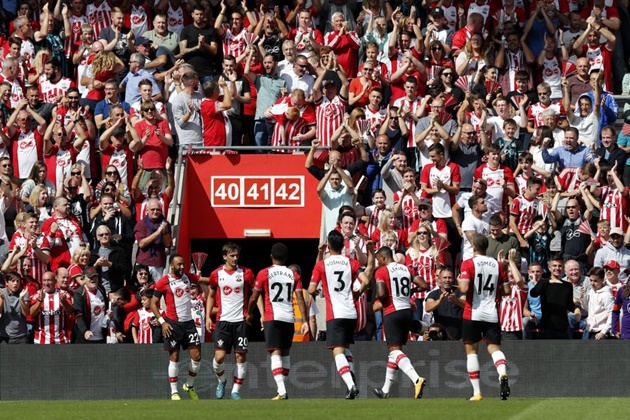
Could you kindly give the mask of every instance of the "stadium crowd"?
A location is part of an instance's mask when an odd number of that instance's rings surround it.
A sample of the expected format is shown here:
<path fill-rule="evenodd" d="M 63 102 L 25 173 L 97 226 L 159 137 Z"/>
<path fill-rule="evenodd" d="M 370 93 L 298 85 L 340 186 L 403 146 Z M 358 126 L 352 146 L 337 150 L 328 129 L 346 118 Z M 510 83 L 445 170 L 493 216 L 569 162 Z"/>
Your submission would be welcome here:
<path fill-rule="evenodd" d="M 505 338 L 629 338 L 630 216 L 630 115 L 619 131 L 615 123 L 621 111 L 612 94 L 628 94 L 629 19 L 627 0 L 515 0 L 367 1 L 137 0 L 4 0 L 0 9 L 0 212 L 0 250 L 4 283 L 0 297 L 0 343 L 145 342 L 160 340 L 161 326 L 151 310 L 152 285 L 168 273 L 167 252 L 171 244 L 171 227 L 165 217 L 175 190 L 174 162 L 179 146 L 232 147 L 231 153 L 290 153 L 290 147 L 307 146 L 306 169 L 319 180 L 317 191 L 322 201 L 322 239 L 335 228 L 345 237 L 342 254 L 366 267 L 370 247 L 390 246 L 397 260 L 421 276 L 427 287 L 413 295 L 414 318 L 428 323 L 423 339 L 460 339 L 465 296 L 457 290 L 458 266 L 474 255 L 473 234 L 489 236 L 488 255 L 507 266 L 510 257 L 528 279 L 522 288 L 511 270 L 512 293 L 500 299 L 501 328 Z M 367 296 L 357 300 L 357 337 L 382 340 L 380 303 Z M 202 342 L 205 331 L 206 287 L 192 287 L 193 312 Z"/>

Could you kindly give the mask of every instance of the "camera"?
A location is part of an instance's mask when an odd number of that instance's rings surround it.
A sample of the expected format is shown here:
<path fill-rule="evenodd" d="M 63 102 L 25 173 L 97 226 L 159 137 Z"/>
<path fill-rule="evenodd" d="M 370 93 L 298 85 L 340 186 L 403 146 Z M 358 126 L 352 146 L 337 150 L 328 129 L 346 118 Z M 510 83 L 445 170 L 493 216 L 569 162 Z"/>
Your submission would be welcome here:
<path fill-rule="evenodd" d="M 431 330 L 430 332 L 429 330 L 428 339 L 430 341 L 441 341 L 445 340 L 445 337 L 443 332 L 441 331 Z"/>

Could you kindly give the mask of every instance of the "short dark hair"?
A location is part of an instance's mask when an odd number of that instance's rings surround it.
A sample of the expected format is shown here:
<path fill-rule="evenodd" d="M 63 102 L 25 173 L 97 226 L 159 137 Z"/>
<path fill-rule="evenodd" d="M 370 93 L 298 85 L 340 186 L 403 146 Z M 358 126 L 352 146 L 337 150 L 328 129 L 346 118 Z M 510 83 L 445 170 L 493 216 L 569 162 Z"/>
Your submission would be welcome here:
<path fill-rule="evenodd" d="M 232 242 L 228 242 L 223 245 L 222 250 L 222 256 L 226 256 L 230 253 L 234 251 L 240 252 L 241 249 L 240 246 Z"/>
<path fill-rule="evenodd" d="M 344 238 L 342 234 L 336 230 L 331 230 L 327 237 L 327 241 L 329 249 L 336 252 L 341 253 L 344 245 Z"/>
<path fill-rule="evenodd" d="M 285 263 L 288 257 L 288 255 L 289 251 L 287 246 L 283 243 L 278 242 L 274 244 L 271 249 L 271 255 L 273 259 L 283 264 Z"/>
<path fill-rule="evenodd" d="M 387 246 L 382 246 L 376 253 L 377 256 L 385 258 L 391 260 L 393 260 L 393 252 L 391 248 Z"/>

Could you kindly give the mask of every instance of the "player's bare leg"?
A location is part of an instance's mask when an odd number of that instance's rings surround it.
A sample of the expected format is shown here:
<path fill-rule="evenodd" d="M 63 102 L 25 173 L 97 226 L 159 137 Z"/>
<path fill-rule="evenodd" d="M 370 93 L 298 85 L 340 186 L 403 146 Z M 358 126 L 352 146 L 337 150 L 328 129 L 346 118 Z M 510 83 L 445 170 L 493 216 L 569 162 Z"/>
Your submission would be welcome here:
<path fill-rule="evenodd" d="M 171 350 L 169 353 L 169 360 L 168 373 L 170 386 L 171 390 L 170 395 L 171 400 L 180 400 L 178 392 L 178 375 L 179 369 L 178 365 L 179 359 L 179 350 Z"/>
<path fill-rule="evenodd" d="M 499 376 L 500 388 L 500 396 L 501 400 L 507 400 L 510 394 L 510 390 L 508 378 L 506 368 L 506 359 L 504 354 L 501 350 L 501 346 L 494 344 L 489 344 L 487 347 L 488 352 L 492 357 Z"/>
<path fill-rule="evenodd" d="M 215 350 L 213 362 L 213 369 L 218 380 L 218 382 L 216 390 L 215 395 L 217 399 L 223 399 L 225 392 L 225 386 L 226 380 L 224 374 L 224 361 L 226 352 L 222 350 Z"/>
<path fill-rule="evenodd" d="M 240 400 L 240 388 L 242 384 L 246 374 L 247 365 L 246 358 L 247 354 L 243 352 L 235 352 L 236 366 L 234 374 L 234 383 L 231 394 L 231 398 L 234 400 Z"/>
<path fill-rule="evenodd" d="M 191 359 L 188 377 L 186 382 L 183 386 L 183 390 L 188 394 L 191 400 L 198 400 L 199 398 L 194 388 L 195 379 L 200 369 L 201 363 L 201 355 L 200 348 L 192 348 L 188 350 Z"/>
<path fill-rule="evenodd" d="M 337 369 L 341 377 L 344 381 L 347 386 L 348 390 L 346 394 L 346 399 L 355 399 L 359 392 L 356 386 L 352 377 L 350 367 L 347 359 L 345 353 L 346 347 L 336 347 L 332 350 Z"/>
<path fill-rule="evenodd" d="M 271 400 L 281 400 L 288 399 L 288 395 L 286 389 L 285 381 L 288 376 L 290 367 L 289 350 L 287 349 L 278 349 L 271 352 L 271 368 L 274 379 L 277 385 L 277 395 Z"/>
<path fill-rule="evenodd" d="M 478 353 L 479 342 L 472 344 L 465 344 L 465 348 L 467 356 L 467 369 L 471 383 L 473 387 L 473 396 L 469 399 L 472 401 L 480 401 L 483 397 L 480 390 L 480 368 L 477 351 Z"/>

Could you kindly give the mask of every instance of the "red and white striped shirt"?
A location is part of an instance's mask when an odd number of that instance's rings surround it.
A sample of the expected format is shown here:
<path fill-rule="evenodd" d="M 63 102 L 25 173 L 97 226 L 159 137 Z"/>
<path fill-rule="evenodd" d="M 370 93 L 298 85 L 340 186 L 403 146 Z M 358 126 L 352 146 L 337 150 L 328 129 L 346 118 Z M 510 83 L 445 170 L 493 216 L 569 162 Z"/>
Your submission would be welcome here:
<path fill-rule="evenodd" d="M 317 131 L 316 138 L 320 140 L 320 147 L 330 147 L 331 145 L 330 140 L 333 134 L 342 123 L 345 110 L 347 106 L 347 101 L 337 94 L 331 101 L 324 94 L 320 101 L 316 103 L 316 113 Z"/>
<path fill-rule="evenodd" d="M 198 276 L 191 274 L 184 274 L 181 278 L 173 277 L 169 275 L 164 276 L 155 283 L 154 296 L 159 298 L 163 296 L 166 304 L 166 317 L 174 321 L 181 322 L 192 321 L 191 310 L 190 284 L 198 282 Z"/>
<path fill-rule="evenodd" d="M 358 261 L 350 259 L 341 255 L 332 255 L 322 261 L 319 261 L 314 267 L 310 284 L 316 286 L 322 283 L 322 287 L 326 303 L 326 320 L 339 319 L 356 319 L 357 315 L 356 308 L 353 301 L 352 290 L 353 281 L 357 278 L 360 267 Z"/>
<path fill-rule="evenodd" d="M 542 116 L 543 112 L 547 109 L 553 109 L 556 114 L 556 124 L 560 116 L 566 117 L 566 112 L 563 106 L 560 102 L 552 102 L 547 106 L 539 102 L 530 106 L 527 116 L 529 120 L 534 122 L 534 128 L 537 128 L 543 125 Z"/>
<path fill-rule="evenodd" d="M 99 38 L 100 31 L 107 27 L 111 25 L 111 8 L 108 2 L 108 0 L 104 0 L 101 4 L 97 6 L 94 4 L 88 4 L 86 9 L 86 13 L 88 20 L 89 24 L 94 28 L 95 35 L 95 39 Z"/>
<path fill-rule="evenodd" d="M 511 284 L 511 292 L 510 296 L 503 296 L 501 300 L 500 309 L 500 322 L 502 331 L 510 332 L 521 331 L 523 330 L 523 322 L 522 324 L 524 302 L 526 301 L 528 292 L 528 287 L 526 283 L 521 290 L 516 284 Z"/>
<path fill-rule="evenodd" d="M 357 321 L 355 329 L 355 333 L 359 332 L 365 328 L 367 324 L 367 289 L 354 302 L 357 315 Z M 358 278 L 353 281 L 353 288 L 358 290 L 361 286 L 361 282 Z"/>
<path fill-rule="evenodd" d="M 255 276 L 250 269 L 243 267 L 239 267 L 234 270 L 228 270 L 223 266 L 214 270 L 209 277 L 210 288 L 215 291 L 215 300 L 218 311 L 215 321 L 242 322 L 247 314 L 247 307 L 249 291 L 254 285 Z"/>
<path fill-rule="evenodd" d="M 365 213 L 369 218 L 367 225 L 367 235 L 370 236 L 374 233 L 374 231 L 378 230 L 379 220 L 380 220 L 380 216 L 385 207 L 381 209 L 377 208 L 376 205 L 371 205 L 365 208 Z"/>
<path fill-rule="evenodd" d="M 403 195 L 404 190 L 400 190 L 395 193 L 393 199 L 395 204 L 402 199 L 401 207 L 402 211 L 402 228 L 409 230 L 415 220 L 419 219 L 419 213 L 418 208 L 410 194 Z M 414 193 L 419 199 L 422 193 L 421 189 L 417 189 Z"/>
<path fill-rule="evenodd" d="M 68 39 L 72 46 L 79 44 L 81 46 L 81 29 L 83 24 L 88 24 L 89 22 L 87 15 L 79 15 L 79 16 L 72 14 L 69 19 L 71 25 L 72 35 Z"/>
<path fill-rule="evenodd" d="M 546 204 L 537 198 L 530 200 L 522 195 L 519 195 L 513 199 L 510 209 L 510 215 L 516 217 L 518 229 L 521 235 L 525 235 L 533 226 L 533 221 L 536 216 L 541 215 L 546 218 L 547 212 Z"/>
<path fill-rule="evenodd" d="M 61 77 L 60 80 L 55 83 L 51 82 L 48 78 L 42 76 L 39 81 L 40 87 L 40 98 L 45 102 L 56 104 L 59 96 L 65 96 L 68 90 L 68 89 L 76 87 L 76 84 L 70 79 L 66 77 Z"/>
<path fill-rule="evenodd" d="M 37 256 L 35 252 L 33 251 L 32 246 L 24 237 L 22 232 L 18 230 L 14 233 L 9 245 L 9 252 L 13 251 L 16 245 L 22 249 L 27 248 L 25 256 L 31 260 L 30 276 L 39 281 L 40 281 L 44 273 L 48 271 L 48 264 L 43 263 Z M 50 251 L 50 245 L 47 236 L 38 236 L 37 241 L 38 248 L 43 251 Z"/>
<path fill-rule="evenodd" d="M 234 34 L 231 30 L 229 24 L 223 24 L 224 34 L 222 38 L 223 54 L 224 56 L 229 55 L 233 55 L 234 57 L 238 57 L 245 52 L 248 46 L 252 45 L 258 38 L 255 34 L 251 33 L 245 29 L 242 29 L 238 34 Z"/>
<path fill-rule="evenodd" d="M 562 191 L 567 191 L 578 190 L 580 183 L 580 181 L 577 175 L 579 168 L 575 167 L 567 167 L 562 170 L 559 175 L 558 178 Z"/>
<path fill-rule="evenodd" d="M 387 110 L 383 108 L 380 108 L 376 111 L 372 111 L 367 105 L 364 110 L 366 120 L 370 125 L 370 127 L 377 123 L 377 126 L 371 130 L 371 134 L 376 137 L 379 128 L 385 120 L 387 116 Z"/>
<path fill-rule="evenodd" d="M 412 268 L 427 284 L 427 291 L 423 292 L 419 292 L 414 295 L 414 299 L 424 299 L 428 293 L 437 287 L 436 268 L 438 264 L 445 264 L 443 252 L 437 253 L 433 247 L 417 250 L 413 247 L 407 248 L 405 265 Z"/>
<path fill-rule="evenodd" d="M 600 188 L 601 193 L 600 200 L 601 205 L 600 214 L 600 220 L 608 220 L 610 223 L 610 228 L 620 228 L 625 232 L 628 225 L 624 216 L 629 214 L 628 197 L 624 197 L 621 191 L 616 188 L 611 188 L 606 186 Z M 625 188 L 630 191 L 629 187 Z"/>
<path fill-rule="evenodd" d="M 433 163 L 428 164 L 423 167 L 420 180 L 421 185 L 433 189 L 437 189 L 437 182 L 441 180 L 444 185 L 451 186 L 461 183 L 461 176 L 459 166 L 449 161 L 444 167 L 439 168 Z M 456 196 L 443 189 L 431 196 L 432 208 L 432 214 L 434 218 L 447 218 L 452 217 L 452 207 L 456 201 Z"/>
<path fill-rule="evenodd" d="M 500 203 L 502 203 L 502 210 L 506 210 L 507 196 L 504 194 L 505 190 L 504 186 L 511 184 L 514 185 L 514 177 L 511 169 L 503 165 L 499 165 L 497 169 L 490 168 L 486 163 L 476 169 L 474 176 L 477 179 L 483 179 L 487 184 L 487 194 L 495 198 Z"/>
<path fill-rule="evenodd" d="M 258 274 L 255 282 L 254 289 L 264 293 L 264 321 L 280 321 L 289 323 L 293 323 L 295 319 L 293 308 L 293 291 L 302 292 L 302 287 L 300 278 L 290 269 L 285 266 L 274 265 L 261 270 Z"/>
<path fill-rule="evenodd" d="M 154 317 L 153 311 L 143 308 L 139 308 L 136 312 L 131 322 L 132 327 L 136 327 L 137 340 L 137 344 L 153 344 L 153 335 L 151 326 L 151 322 Z"/>
<path fill-rule="evenodd" d="M 290 102 L 290 95 L 279 99 L 274 106 L 270 108 L 269 112 L 273 114 L 277 122 L 275 125 L 272 140 L 272 146 L 281 146 L 282 144 L 280 132 L 282 127 L 284 127 L 285 133 L 286 145 L 291 146 L 298 146 L 303 144 L 294 140 L 295 135 L 306 133 L 312 125 L 316 124 L 315 112 L 311 104 L 307 104 L 299 110 L 301 115 L 293 121 L 289 120 L 286 115 L 287 110 L 292 106 Z M 282 153 L 289 153 L 289 150 L 283 150 Z"/>
<path fill-rule="evenodd" d="M 40 305 L 40 312 L 37 316 L 36 321 L 36 326 L 34 340 L 34 344 L 64 344 L 69 343 L 70 338 L 66 336 L 64 328 L 64 319 L 65 311 L 61 302 L 59 290 L 55 289 L 53 294 L 44 293 L 44 298 Z M 38 292 L 31 297 L 31 305 L 35 305 L 40 297 Z"/>
<path fill-rule="evenodd" d="M 375 274 L 376 283 L 383 283 L 387 290 L 387 298 L 383 304 L 384 314 L 388 315 L 398 311 L 411 308 L 410 302 L 411 290 L 413 286 L 412 280 L 414 276 L 410 269 L 404 265 L 395 262 L 391 262 L 385 266 L 378 269 Z"/>
<path fill-rule="evenodd" d="M 412 102 L 405 97 L 396 99 L 392 105 L 398 107 L 400 111 L 405 107 L 411 111 L 411 114 L 415 114 L 417 109 L 421 105 L 422 98 L 418 96 Z M 410 117 L 405 117 L 405 122 L 409 131 L 409 135 L 406 147 L 415 148 L 416 146 L 414 138 L 415 126 L 415 121 Z"/>
<path fill-rule="evenodd" d="M 18 106 L 21 99 L 25 97 L 26 90 L 21 80 L 16 76 L 13 81 L 7 80 L 1 72 L 0 74 L 0 83 L 8 82 L 11 83 L 11 91 L 10 104 L 10 108 L 14 109 Z"/>
<path fill-rule="evenodd" d="M 466 300 L 463 315 L 463 319 L 476 321 L 493 322 L 499 322 L 497 302 L 500 295 L 498 290 L 503 284 L 507 280 L 507 276 L 501 264 L 491 257 L 476 255 L 474 257 L 464 261 L 461 266 L 460 281 L 469 281 L 469 286 L 466 295 Z"/>

